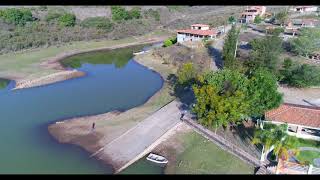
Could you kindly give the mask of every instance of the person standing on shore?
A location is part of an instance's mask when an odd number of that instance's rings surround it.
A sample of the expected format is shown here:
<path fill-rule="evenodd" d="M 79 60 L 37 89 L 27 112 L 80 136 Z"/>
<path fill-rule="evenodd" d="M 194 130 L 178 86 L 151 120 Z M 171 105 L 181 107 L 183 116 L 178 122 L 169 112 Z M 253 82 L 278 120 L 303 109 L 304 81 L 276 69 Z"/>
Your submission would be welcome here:
<path fill-rule="evenodd" d="M 95 122 L 93 122 L 92 127 L 92 132 L 95 128 Z"/>

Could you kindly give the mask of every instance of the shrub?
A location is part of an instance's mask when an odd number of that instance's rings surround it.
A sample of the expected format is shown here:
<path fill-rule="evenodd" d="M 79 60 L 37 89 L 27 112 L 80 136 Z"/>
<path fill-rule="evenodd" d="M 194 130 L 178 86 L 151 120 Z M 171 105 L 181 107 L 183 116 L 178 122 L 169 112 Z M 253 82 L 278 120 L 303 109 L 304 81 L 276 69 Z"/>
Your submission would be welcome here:
<path fill-rule="evenodd" d="M 76 21 L 76 16 L 73 14 L 67 13 L 63 15 L 58 18 L 59 25 L 67 27 L 65 26 L 74 26 Z"/>
<path fill-rule="evenodd" d="M 164 47 L 168 47 L 172 45 L 173 44 L 171 40 L 169 39 L 167 40 L 165 40 L 163 46 Z"/>
<path fill-rule="evenodd" d="M 111 30 L 113 25 L 110 20 L 110 19 L 103 17 L 89 17 L 91 18 L 87 18 L 81 22 L 81 26 L 88 28 L 91 27 L 99 29 L 110 30 Z"/>
<path fill-rule="evenodd" d="M 144 12 L 145 16 L 147 17 L 151 16 L 152 17 L 157 21 L 160 21 L 160 12 L 159 14 L 158 10 L 149 9 L 145 11 Z"/>
<path fill-rule="evenodd" d="M 254 22 L 256 24 L 260 24 L 262 21 L 262 19 L 259 15 L 255 17 Z"/>
<path fill-rule="evenodd" d="M 112 6 L 111 9 L 112 16 L 112 20 L 117 21 L 126 20 L 130 19 L 130 16 L 128 11 L 126 11 L 124 7 L 118 6 Z"/>
<path fill-rule="evenodd" d="M 132 8 L 129 12 L 129 18 L 132 19 L 139 19 L 141 16 L 141 11 L 139 7 L 136 7 Z"/>
<path fill-rule="evenodd" d="M 11 8 L 7 8 L 9 9 L 0 10 L 0 16 L 5 22 L 10 23 L 17 25 L 24 25 L 29 21 L 33 21 L 34 19 L 32 16 L 31 10 L 29 9 L 23 9 Z"/>

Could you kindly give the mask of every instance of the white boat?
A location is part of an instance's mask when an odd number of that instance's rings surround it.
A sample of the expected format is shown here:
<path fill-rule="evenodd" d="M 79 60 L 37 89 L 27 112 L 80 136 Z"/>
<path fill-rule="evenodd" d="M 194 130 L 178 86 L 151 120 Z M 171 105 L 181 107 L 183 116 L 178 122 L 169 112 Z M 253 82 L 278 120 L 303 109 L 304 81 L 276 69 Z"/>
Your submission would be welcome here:
<path fill-rule="evenodd" d="M 156 154 L 150 153 L 147 157 L 146 159 L 153 162 L 160 164 L 164 164 L 168 163 L 168 160 L 164 157 Z"/>
<path fill-rule="evenodd" d="M 137 55 L 145 53 L 147 51 L 143 51 L 139 52 L 133 53 L 133 55 Z"/>

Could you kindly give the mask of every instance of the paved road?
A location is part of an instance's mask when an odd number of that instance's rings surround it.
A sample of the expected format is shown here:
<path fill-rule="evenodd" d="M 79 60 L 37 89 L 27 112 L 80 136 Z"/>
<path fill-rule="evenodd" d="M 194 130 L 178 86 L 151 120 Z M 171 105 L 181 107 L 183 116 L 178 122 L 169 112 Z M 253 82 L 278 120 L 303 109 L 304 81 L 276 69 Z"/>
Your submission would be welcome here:
<path fill-rule="evenodd" d="M 179 108 L 181 104 L 177 101 L 173 101 L 144 120 L 128 131 L 124 134 L 119 137 L 106 145 L 97 155 L 99 159 L 105 159 L 112 162 L 115 170 L 116 171 L 137 156 L 147 148 L 154 142 L 169 130 L 175 126 L 180 120 L 181 113 Z"/>

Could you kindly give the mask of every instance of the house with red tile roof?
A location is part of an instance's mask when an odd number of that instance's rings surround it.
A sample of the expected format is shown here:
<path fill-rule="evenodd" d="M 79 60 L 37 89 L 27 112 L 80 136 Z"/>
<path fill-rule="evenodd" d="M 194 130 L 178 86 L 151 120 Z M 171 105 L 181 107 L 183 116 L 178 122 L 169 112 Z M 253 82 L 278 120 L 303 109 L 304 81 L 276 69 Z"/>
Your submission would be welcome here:
<path fill-rule="evenodd" d="M 253 22 L 256 16 L 264 16 L 266 12 L 266 7 L 264 6 L 252 6 L 248 8 L 241 14 L 241 15 L 239 19 L 240 22 L 243 23 L 249 23 Z"/>
<path fill-rule="evenodd" d="M 205 38 L 212 39 L 216 38 L 219 33 L 219 31 L 215 29 L 210 29 L 210 26 L 205 24 L 193 24 L 190 29 L 177 30 L 177 42 L 193 41 L 197 41 L 201 40 Z"/>
<path fill-rule="evenodd" d="M 269 111 L 265 113 L 265 119 L 264 123 L 282 124 L 287 123 L 288 125 L 288 134 L 295 136 L 300 138 L 309 139 L 320 141 L 320 107 L 315 107 L 285 103 L 279 107 L 275 109 Z"/>

